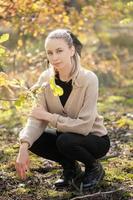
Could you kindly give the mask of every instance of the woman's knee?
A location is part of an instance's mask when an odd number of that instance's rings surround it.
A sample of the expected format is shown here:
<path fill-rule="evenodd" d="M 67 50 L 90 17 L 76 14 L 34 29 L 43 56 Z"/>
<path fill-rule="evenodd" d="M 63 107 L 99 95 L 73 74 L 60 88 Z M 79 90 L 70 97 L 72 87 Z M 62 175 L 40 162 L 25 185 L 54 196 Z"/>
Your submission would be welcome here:
<path fill-rule="evenodd" d="M 74 144 L 74 142 L 72 138 L 70 133 L 62 133 L 58 138 L 56 141 L 56 145 L 57 147 L 60 151 L 69 150 Z"/>

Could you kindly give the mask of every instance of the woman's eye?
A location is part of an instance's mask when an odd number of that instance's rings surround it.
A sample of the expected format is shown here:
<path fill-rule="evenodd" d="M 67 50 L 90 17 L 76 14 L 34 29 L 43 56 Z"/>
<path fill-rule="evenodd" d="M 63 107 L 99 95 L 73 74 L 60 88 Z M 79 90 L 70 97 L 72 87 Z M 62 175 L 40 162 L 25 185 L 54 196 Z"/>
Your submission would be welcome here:
<path fill-rule="evenodd" d="M 57 53 L 61 53 L 62 51 L 63 50 L 58 50 Z"/>
<path fill-rule="evenodd" d="M 49 52 L 46 54 L 51 55 L 52 55 L 52 52 Z"/>

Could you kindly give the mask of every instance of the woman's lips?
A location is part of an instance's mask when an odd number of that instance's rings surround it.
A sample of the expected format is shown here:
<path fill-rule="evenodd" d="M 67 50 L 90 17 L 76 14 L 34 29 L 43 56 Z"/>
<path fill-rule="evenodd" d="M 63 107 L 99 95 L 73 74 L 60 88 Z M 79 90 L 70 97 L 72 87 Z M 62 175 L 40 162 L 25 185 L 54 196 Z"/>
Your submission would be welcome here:
<path fill-rule="evenodd" d="M 62 63 L 60 62 L 58 63 L 53 63 L 53 65 L 58 65 Z"/>
<path fill-rule="evenodd" d="M 54 63 L 53 66 L 57 67 L 57 68 L 61 66 L 62 65 L 61 62 L 59 63 Z"/>

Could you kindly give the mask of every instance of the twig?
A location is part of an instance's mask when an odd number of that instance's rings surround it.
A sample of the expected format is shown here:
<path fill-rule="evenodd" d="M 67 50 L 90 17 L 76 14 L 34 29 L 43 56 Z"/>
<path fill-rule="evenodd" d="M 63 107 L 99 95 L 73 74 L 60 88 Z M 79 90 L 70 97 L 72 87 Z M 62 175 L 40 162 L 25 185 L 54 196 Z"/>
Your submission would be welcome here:
<path fill-rule="evenodd" d="M 118 189 L 113 191 L 101 192 L 102 191 L 95 193 L 86 195 L 75 197 L 69 200 L 73 200 L 82 199 L 88 197 L 95 197 L 101 195 L 111 194 L 122 190 L 126 188 L 120 188 Z"/>
<path fill-rule="evenodd" d="M 3 99 L 0 99 L 2 101 L 16 101 L 18 99 L 7 99 L 1 98 Z"/>
<path fill-rule="evenodd" d="M 80 194 L 84 194 L 82 193 L 83 189 L 83 183 L 81 182 L 79 187 L 75 184 L 73 179 L 72 178 L 71 186 L 73 186 Z"/>
<path fill-rule="evenodd" d="M 111 155 L 105 156 L 99 159 L 99 160 L 103 161 L 101 160 L 106 160 L 112 158 L 118 157 L 120 155 L 117 153 L 113 155 Z"/>

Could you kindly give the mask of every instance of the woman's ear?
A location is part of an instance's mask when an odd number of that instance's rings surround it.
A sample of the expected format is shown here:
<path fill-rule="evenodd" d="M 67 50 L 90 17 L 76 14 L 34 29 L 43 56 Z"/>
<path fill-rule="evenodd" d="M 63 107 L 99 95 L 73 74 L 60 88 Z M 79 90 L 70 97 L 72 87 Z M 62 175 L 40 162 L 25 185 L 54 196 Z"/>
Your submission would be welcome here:
<path fill-rule="evenodd" d="M 75 47 L 73 45 L 71 48 L 71 56 L 73 57 L 75 53 Z"/>

